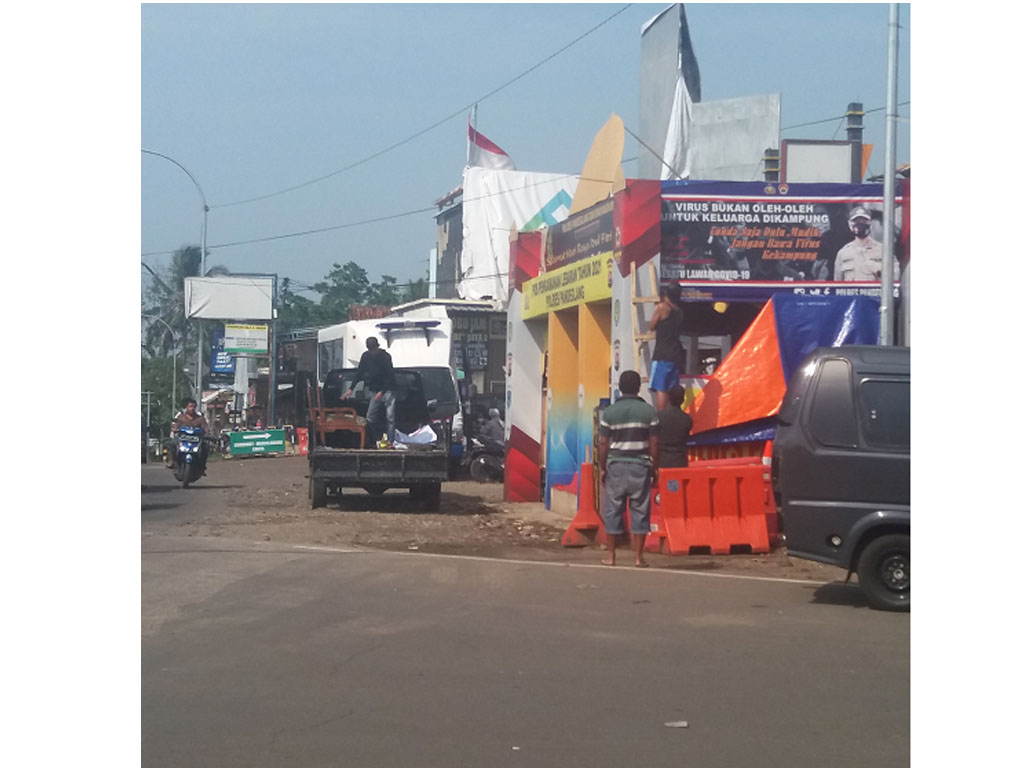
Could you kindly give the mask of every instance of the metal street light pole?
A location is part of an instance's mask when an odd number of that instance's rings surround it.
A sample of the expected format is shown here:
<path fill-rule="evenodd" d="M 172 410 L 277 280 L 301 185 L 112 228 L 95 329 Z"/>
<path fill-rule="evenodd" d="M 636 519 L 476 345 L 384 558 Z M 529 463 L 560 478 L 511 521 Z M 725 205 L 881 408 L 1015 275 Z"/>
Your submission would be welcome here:
<path fill-rule="evenodd" d="M 894 270 L 895 161 L 896 143 L 898 44 L 899 32 L 899 5 L 893 2 L 890 6 L 887 94 L 883 215 L 884 221 L 880 308 L 880 344 L 886 346 L 893 345 L 893 323 L 892 310 L 893 304 Z"/>
<path fill-rule="evenodd" d="M 207 223 L 209 207 L 203 190 L 193 175 L 180 163 L 169 156 L 149 150 L 141 149 L 143 153 L 160 157 L 172 163 L 183 171 L 193 183 L 200 195 L 203 206 L 203 220 L 201 236 L 201 271 L 200 276 L 205 276 L 206 272 L 207 244 Z M 196 317 L 197 339 L 197 368 L 195 380 L 195 399 L 199 402 L 202 398 L 201 382 L 202 372 L 202 328 L 201 321 Z"/>

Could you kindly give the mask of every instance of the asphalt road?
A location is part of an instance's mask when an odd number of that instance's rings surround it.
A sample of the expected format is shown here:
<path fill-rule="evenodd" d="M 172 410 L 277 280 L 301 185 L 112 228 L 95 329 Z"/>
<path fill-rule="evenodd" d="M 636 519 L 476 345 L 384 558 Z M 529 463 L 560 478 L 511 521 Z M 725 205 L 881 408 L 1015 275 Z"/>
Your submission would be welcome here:
<path fill-rule="evenodd" d="M 418 766 L 818 766 L 908 765 L 910 747 L 909 616 L 868 610 L 855 587 L 687 572 L 306 547 L 281 543 L 149 534 L 142 527 L 142 759 L 145 767 Z"/>

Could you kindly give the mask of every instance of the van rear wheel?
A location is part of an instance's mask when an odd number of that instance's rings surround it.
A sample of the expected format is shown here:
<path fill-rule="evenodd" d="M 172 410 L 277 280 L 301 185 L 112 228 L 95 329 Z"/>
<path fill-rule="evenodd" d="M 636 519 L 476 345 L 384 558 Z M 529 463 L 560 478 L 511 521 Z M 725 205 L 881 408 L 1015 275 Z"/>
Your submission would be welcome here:
<path fill-rule="evenodd" d="M 887 534 L 879 537 L 868 544 L 860 555 L 857 571 L 858 580 L 867 597 L 869 604 L 876 609 L 894 611 L 910 611 L 910 536 L 905 534 Z"/>

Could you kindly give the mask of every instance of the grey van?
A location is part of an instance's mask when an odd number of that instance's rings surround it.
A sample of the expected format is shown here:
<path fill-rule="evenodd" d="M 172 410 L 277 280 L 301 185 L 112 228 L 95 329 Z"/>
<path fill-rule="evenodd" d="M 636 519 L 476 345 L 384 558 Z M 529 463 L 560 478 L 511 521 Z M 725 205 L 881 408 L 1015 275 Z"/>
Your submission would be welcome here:
<path fill-rule="evenodd" d="M 905 347 L 847 346 L 817 349 L 806 357 L 790 378 L 778 419 L 772 462 L 772 480 L 788 555 L 843 567 L 851 574 L 855 572 L 871 607 L 888 610 L 910 610 L 910 349 Z"/>

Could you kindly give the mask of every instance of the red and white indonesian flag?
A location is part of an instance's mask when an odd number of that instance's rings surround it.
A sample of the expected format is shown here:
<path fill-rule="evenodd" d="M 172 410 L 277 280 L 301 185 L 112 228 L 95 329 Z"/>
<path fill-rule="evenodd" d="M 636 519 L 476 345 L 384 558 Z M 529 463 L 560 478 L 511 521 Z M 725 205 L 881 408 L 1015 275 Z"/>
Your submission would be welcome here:
<path fill-rule="evenodd" d="M 474 128 L 470 122 L 468 129 L 468 140 L 469 148 L 467 166 L 499 170 L 515 170 L 515 167 L 506 152 Z"/>

